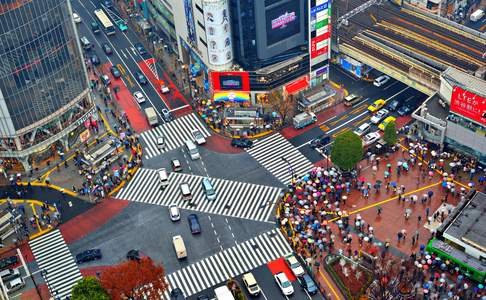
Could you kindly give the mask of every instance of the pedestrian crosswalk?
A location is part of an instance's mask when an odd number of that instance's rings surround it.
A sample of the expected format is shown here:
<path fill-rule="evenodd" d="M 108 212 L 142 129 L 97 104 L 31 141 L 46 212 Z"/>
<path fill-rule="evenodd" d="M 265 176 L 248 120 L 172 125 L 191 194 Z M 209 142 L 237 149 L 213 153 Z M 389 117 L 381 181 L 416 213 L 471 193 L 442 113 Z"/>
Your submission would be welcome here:
<path fill-rule="evenodd" d="M 73 285 L 82 277 L 78 267 L 71 253 L 64 240 L 60 231 L 57 229 L 29 242 L 30 247 L 40 270 L 44 273 L 44 278 L 51 294 L 56 299 L 66 299 L 71 296 L 71 290 Z"/>
<path fill-rule="evenodd" d="M 174 204 L 181 208 L 259 221 L 270 221 L 277 200 L 281 192 L 280 188 L 213 178 L 210 179 L 216 193 L 216 199 L 212 201 L 206 199 L 206 196 L 202 188 L 202 181 L 204 177 L 188 174 L 170 172 L 168 180 L 170 184 L 163 190 L 160 189 L 160 185 L 156 170 L 141 168 L 127 185 L 119 191 L 116 197 L 120 199 L 166 206 Z M 180 188 L 180 183 L 187 183 L 190 187 L 192 196 L 192 200 L 188 201 L 182 199 Z"/>
<path fill-rule="evenodd" d="M 198 129 L 204 137 L 210 136 L 210 133 L 205 126 L 193 112 L 189 114 L 178 118 L 170 122 L 164 123 L 153 129 L 143 132 L 140 137 L 144 143 L 144 158 L 148 159 L 161 154 L 167 151 L 175 149 L 183 145 L 188 140 L 193 140 L 192 133 L 193 130 Z M 158 149 L 157 140 L 158 137 L 164 137 L 165 139 L 166 148 L 162 149 Z"/>
<path fill-rule="evenodd" d="M 276 133 L 261 140 L 254 142 L 253 147 L 245 150 L 280 181 L 286 185 L 292 180 L 292 173 L 298 178 L 307 172 L 312 169 L 313 165 L 305 156 L 280 134 Z"/>
<path fill-rule="evenodd" d="M 186 297 L 188 297 L 206 289 L 212 287 L 244 273 L 245 273 L 292 252 L 292 250 L 279 229 L 274 229 L 244 242 L 213 255 L 179 270 L 166 276 L 166 279 L 169 284 L 171 290 L 177 287 L 181 289 Z M 191 249 L 188 249 L 188 255 L 190 256 Z"/>

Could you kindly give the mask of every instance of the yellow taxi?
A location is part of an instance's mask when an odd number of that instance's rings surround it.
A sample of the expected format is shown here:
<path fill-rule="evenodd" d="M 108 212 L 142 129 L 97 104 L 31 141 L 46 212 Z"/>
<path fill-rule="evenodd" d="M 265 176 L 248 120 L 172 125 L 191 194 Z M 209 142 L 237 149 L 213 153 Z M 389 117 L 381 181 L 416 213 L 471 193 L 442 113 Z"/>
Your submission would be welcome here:
<path fill-rule="evenodd" d="M 372 104 L 368 107 L 368 110 L 373 113 L 377 111 L 383 107 L 385 105 L 386 101 L 383 99 L 378 99 Z"/>
<path fill-rule="evenodd" d="M 388 116 L 382 123 L 378 125 L 378 128 L 383 131 L 384 131 L 385 128 L 387 124 L 391 122 L 395 122 L 396 120 L 396 118 L 392 116 Z"/>

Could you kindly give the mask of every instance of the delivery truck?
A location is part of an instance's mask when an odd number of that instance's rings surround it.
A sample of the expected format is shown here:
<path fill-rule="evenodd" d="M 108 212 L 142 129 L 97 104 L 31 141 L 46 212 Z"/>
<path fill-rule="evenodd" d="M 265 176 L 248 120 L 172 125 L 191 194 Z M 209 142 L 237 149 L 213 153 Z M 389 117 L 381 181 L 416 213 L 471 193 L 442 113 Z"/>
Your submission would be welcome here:
<path fill-rule="evenodd" d="M 227 286 L 222 286 L 215 289 L 214 288 L 215 299 L 218 300 L 234 300 L 233 294 L 231 292 L 228 288 Z"/>
<path fill-rule="evenodd" d="M 176 255 L 178 259 L 182 259 L 187 257 L 186 247 L 185 246 L 182 236 L 178 235 L 177 235 L 172 238 L 173 240 L 173 244 Z"/>
<path fill-rule="evenodd" d="M 144 109 L 146 117 L 148 121 L 149 125 L 154 126 L 158 125 L 158 117 L 156 112 L 154 108 L 153 107 L 149 107 L 149 108 Z"/>
<path fill-rule="evenodd" d="M 300 129 L 305 127 L 317 121 L 317 118 L 315 114 L 311 112 L 304 112 L 297 115 L 293 118 L 293 125 L 296 129 Z"/>
<path fill-rule="evenodd" d="M 479 9 L 475 11 L 470 15 L 470 19 L 472 22 L 476 22 L 482 19 L 485 14 L 484 10 L 483 9 Z"/>

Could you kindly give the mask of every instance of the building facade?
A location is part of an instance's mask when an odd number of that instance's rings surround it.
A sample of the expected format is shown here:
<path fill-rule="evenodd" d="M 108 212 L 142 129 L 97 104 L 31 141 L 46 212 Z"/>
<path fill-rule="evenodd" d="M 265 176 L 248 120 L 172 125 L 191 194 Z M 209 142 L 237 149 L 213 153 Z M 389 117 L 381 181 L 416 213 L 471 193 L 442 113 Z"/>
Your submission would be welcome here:
<path fill-rule="evenodd" d="M 19 0 L 4 0 L 0 4 L 0 157 L 20 161 L 26 170 L 49 157 L 57 150 L 64 151 L 77 141 L 77 131 L 84 130 L 83 122 L 94 113 L 94 106 L 89 94 L 88 78 L 72 16 L 72 11 L 68 0 L 37 0 L 33 1 Z"/>

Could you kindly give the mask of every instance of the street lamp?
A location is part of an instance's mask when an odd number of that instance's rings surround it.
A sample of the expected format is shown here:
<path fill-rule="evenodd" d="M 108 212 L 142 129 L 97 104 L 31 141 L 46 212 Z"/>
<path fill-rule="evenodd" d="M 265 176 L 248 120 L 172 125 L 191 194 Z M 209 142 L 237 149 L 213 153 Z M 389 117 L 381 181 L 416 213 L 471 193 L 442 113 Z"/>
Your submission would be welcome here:
<path fill-rule="evenodd" d="M 291 173 L 291 180 L 293 181 L 295 177 L 294 170 L 291 164 L 286 158 L 282 156 L 281 159 L 283 161 L 287 163 L 289 168 L 289 173 Z"/>

